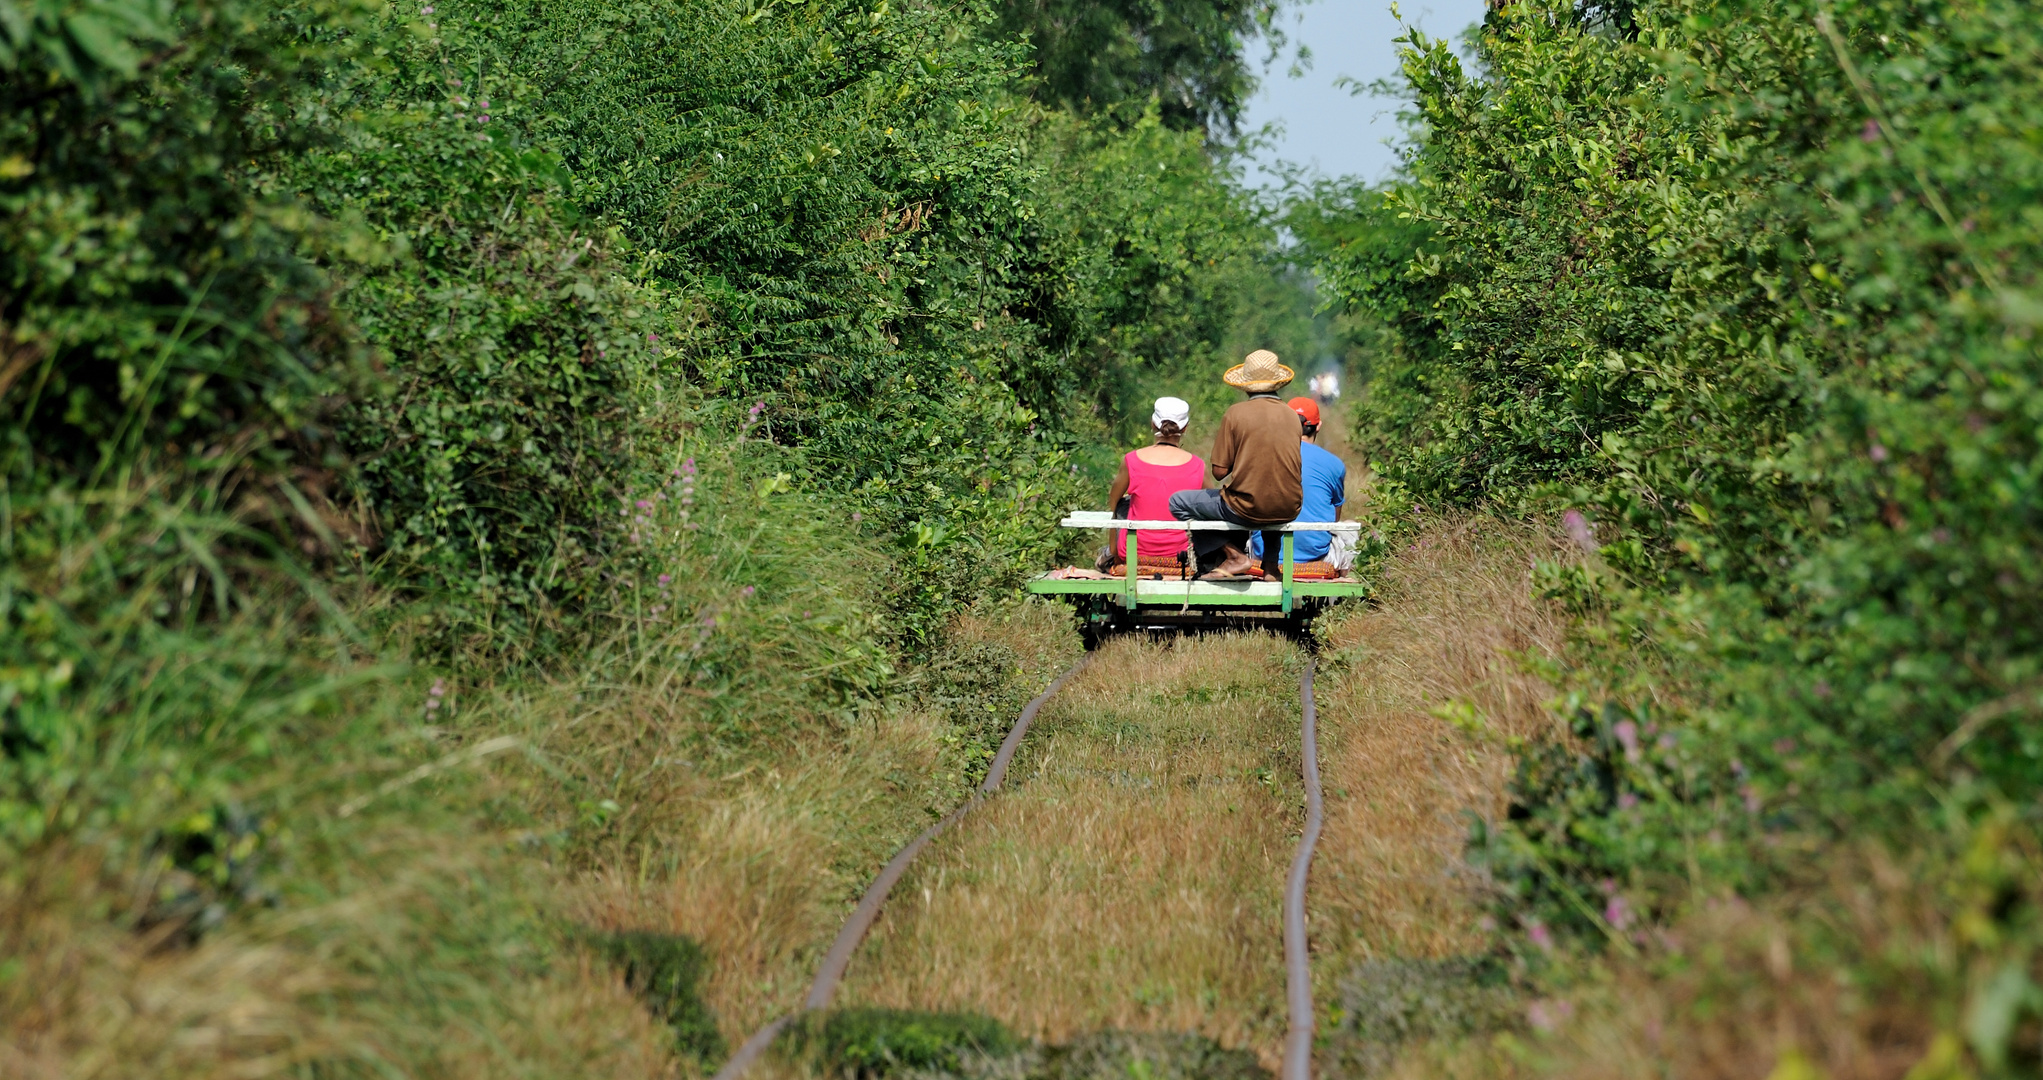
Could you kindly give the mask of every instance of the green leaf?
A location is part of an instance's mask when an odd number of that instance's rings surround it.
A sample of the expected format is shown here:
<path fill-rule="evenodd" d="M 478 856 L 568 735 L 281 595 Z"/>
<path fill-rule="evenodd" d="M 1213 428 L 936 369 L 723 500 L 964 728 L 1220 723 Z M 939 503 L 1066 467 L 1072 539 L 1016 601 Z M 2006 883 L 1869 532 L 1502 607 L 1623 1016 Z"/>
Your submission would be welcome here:
<path fill-rule="evenodd" d="M 141 56 L 118 30 L 102 16 L 90 14 L 68 16 L 63 22 L 71 39 L 88 56 L 102 66 L 131 78 L 138 72 Z"/>
<path fill-rule="evenodd" d="M 1997 1069 L 2006 1062 L 2011 1037 L 2022 1009 L 2036 1002 L 2038 991 L 2021 963 L 2011 961 L 1998 971 L 1992 981 L 1974 998 L 1966 1014 L 1966 1032 L 1975 1052 L 1987 1067 Z"/>

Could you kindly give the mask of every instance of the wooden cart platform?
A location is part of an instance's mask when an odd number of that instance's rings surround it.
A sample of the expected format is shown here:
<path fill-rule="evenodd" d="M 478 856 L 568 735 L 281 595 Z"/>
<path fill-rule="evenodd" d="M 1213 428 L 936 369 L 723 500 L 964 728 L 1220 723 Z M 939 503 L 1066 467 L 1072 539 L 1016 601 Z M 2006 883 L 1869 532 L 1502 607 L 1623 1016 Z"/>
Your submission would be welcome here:
<path fill-rule="evenodd" d="M 1073 512 L 1058 523 L 1063 527 L 1089 529 L 1127 529 L 1124 572 L 1112 577 L 1059 577 L 1053 572 L 1036 575 L 1026 586 L 1031 593 L 1065 598 L 1077 606 L 1091 645 L 1103 634 L 1128 630 L 1253 625 L 1268 625 L 1293 634 L 1303 633 L 1312 617 L 1331 603 L 1369 595 L 1368 582 L 1347 576 L 1331 580 L 1297 579 L 1293 533 L 1309 531 L 1359 535 L 1360 522 L 1293 522 L 1263 531 L 1281 533 L 1279 581 L 1197 581 L 1174 575 L 1143 574 L 1135 557 L 1137 535 L 1144 530 L 1197 531 L 1241 531 L 1226 521 L 1122 520 L 1105 511 Z"/>

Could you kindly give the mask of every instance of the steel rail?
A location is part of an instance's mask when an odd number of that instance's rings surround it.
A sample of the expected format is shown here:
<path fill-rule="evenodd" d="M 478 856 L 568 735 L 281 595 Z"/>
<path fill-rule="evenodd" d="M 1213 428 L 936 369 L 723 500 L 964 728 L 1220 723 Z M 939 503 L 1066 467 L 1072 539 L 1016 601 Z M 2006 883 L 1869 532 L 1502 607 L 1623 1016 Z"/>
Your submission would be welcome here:
<path fill-rule="evenodd" d="M 1280 1080 L 1310 1080 L 1315 1017 L 1312 995 L 1305 895 L 1314 848 L 1323 826 L 1323 805 L 1318 762 L 1315 703 L 1313 689 L 1314 660 L 1307 655 L 1301 679 L 1303 773 L 1307 802 L 1306 822 L 1289 873 L 1284 904 L 1284 942 L 1289 1020 Z"/>
<path fill-rule="evenodd" d="M 814 1011 L 827 1008 L 857 948 L 877 918 L 890 893 L 915 858 L 933 840 L 1000 788 L 1006 771 L 1029 727 L 1046 701 L 1084 668 L 1095 654 L 1089 654 L 1059 676 L 1024 707 L 996 753 L 986 777 L 972 797 L 910 841 L 880 870 L 839 932 L 820 967 L 801 1010 Z M 712 1080 L 738 1080 L 796 1016 L 792 1013 L 777 1017 L 754 1033 L 718 1070 Z"/>

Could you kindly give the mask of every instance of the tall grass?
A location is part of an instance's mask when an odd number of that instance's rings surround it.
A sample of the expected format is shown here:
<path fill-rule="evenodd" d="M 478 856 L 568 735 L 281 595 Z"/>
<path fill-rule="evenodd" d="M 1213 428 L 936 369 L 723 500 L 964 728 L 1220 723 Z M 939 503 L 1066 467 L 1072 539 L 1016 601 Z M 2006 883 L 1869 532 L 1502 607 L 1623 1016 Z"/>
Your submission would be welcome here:
<path fill-rule="evenodd" d="M 799 460 L 740 431 L 713 437 L 694 425 L 617 510 L 619 559 L 597 571 L 603 600 L 566 653 L 538 655 L 481 637 L 453 658 L 423 665 L 406 656 L 418 606 L 364 586 L 330 594 L 262 534 L 197 499 L 181 507 L 145 483 L 82 495 L 60 488 L 7 501 L 0 825 L 7 855 L 0 883 L 2 1059 L 53 1075 L 256 1075 L 302 1065 L 325 1075 L 653 1075 L 672 1068 L 671 1035 L 635 1005 L 620 972 L 578 945 L 590 927 L 684 932 L 707 943 L 709 1002 L 728 1027 L 783 1006 L 841 903 L 888 852 L 964 789 L 978 730 L 888 699 L 895 663 L 877 628 L 888 560 L 856 539 L 858 524 L 802 485 Z M 962 700 L 1040 670 L 1019 659 L 971 684 L 939 676 L 932 689 Z"/>
<path fill-rule="evenodd" d="M 425 772 L 415 783 L 386 783 L 464 741 L 408 664 L 374 654 L 329 597 L 234 517 L 183 507 L 138 484 L 80 496 L 61 488 L 9 501 L 5 604 L 6 750 L 0 761 L 5 873 L 0 873 L 0 948 L 10 974 L 0 984 L 0 1054 L 11 1074 L 65 1076 L 258 1076 L 304 1067 L 325 1075 L 609 1075 L 616 1067 L 656 1073 L 664 1051 L 629 1022 L 604 1032 L 557 1023 L 563 1016 L 610 1016 L 631 1000 L 610 972 L 574 961 L 545 913 L 547 886 L 476 812 L 479 777 L 456 768 Z"/>
<path fill-rule="evenodd" d="M 961 1010 L 998 1017 L 1025 1035 L 1061 1042 L 1103 1028 L 1196 1033 L 1274 1060 L 1282 1029 L 1281 881 L 1299 814 L 1296 667 L 1288 646 L 1260 635 L 1181 640 L 1173 646 L 1128 639 L 1108 644 L 1084 673 L 1048 703 L 1017 760 L 1003 795 L 973 814 L 916 864 L 850 971 L 844 994 L 849 1002 L 903 1008 Z"/>

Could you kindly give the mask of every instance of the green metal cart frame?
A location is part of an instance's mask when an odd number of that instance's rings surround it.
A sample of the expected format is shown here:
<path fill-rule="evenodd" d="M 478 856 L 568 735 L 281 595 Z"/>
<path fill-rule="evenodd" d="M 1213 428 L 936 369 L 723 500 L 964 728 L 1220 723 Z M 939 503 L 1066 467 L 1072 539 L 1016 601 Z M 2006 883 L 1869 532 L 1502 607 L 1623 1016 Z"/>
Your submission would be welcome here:
<path fill-rule="evenodd" d="M 1058 522 L 1063 527 L 1089 529 L 1125 529 L 1126 574 L 1107 579 L 1061 579 L 1042 574 L 1030 579 L 1027 589 L 1035 594 L 1065 598 L 1077 607 L 1089 646 L 1106 634 L 1142 629 L 1262 626 L 1302 636 L 1314 615 L 1339 600 L 1369 596 L 1368 582 L 1352 579 L 1329 581 L 1295 579 L 1294 533 L 1310 531 L 1358 535 L 1360 522 L 1292 522 L 1263 531 L 1281 533 L 1280 580 L 1216 582 L 1141 576 L 1135 555 L 1138 533 L 1147 530 L 1194 531 L 1241 531 L 1237 525 L 1216 521 L 1159 521 L 1118 519 L 1106 511 L 1074 512 Z"/>

